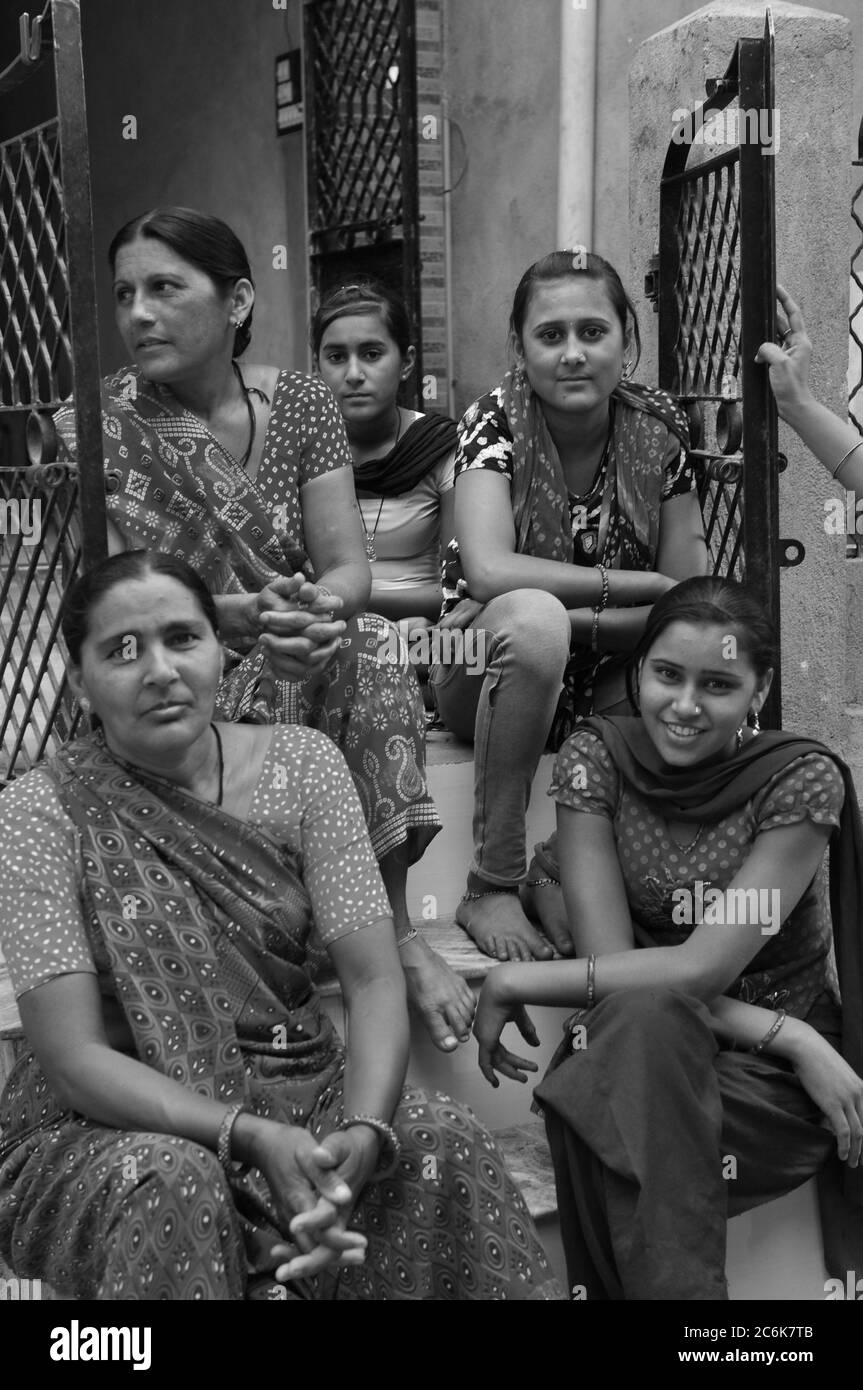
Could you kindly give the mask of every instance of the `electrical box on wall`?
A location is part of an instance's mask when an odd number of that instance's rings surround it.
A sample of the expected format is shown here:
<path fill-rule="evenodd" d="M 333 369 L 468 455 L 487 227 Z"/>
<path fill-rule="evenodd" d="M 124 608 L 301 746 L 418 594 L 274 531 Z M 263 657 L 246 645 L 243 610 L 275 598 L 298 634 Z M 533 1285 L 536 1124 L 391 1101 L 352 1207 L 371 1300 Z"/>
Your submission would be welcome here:
<path fill-rule="evenodd" d="M 281 134 L 300 128 L 303 122 L 301 49 L 296 48 L 276 57 L 275 64 L 276 120 L 277 134 Z"/>

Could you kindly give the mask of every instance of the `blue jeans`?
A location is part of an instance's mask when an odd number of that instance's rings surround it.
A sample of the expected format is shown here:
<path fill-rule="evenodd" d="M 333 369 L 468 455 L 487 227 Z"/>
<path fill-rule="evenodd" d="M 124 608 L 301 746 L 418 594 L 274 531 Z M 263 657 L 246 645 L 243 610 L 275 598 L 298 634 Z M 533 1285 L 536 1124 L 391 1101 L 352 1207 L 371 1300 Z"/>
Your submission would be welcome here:
<path fill-rule="evenodd" d="M 570 649 L 571 631 L 566 609 L 558 599 L 542 590 L 519 589 L 492 599 L 478 614 L 473 626 L 485 633 L 485 672 L 472 674 L 464 664 L 436 665 L 430 670 L 430 682 L 441 719 L 457 737 L 475 743 L 475 771 L 472 873 L 485 883 L 505 888 L 516 887 L 526 874 L 525 819 L 534 776 L 548 737 L 560 693 Z"/>

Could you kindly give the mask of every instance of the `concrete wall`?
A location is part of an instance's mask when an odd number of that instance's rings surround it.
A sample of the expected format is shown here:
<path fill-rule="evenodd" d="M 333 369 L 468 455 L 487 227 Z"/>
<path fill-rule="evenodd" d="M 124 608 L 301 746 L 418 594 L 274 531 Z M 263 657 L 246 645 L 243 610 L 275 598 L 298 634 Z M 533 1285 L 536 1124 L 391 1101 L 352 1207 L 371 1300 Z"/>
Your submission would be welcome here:
<path fill-rule="evenodd" d="M 673 24 L 699 7 L 690 0 L 600 0 L 599 18 L 597 95 L 595 248 L 622 271 L 630 265 L 630 240 L 627 210 L 629 123 L 628 68 L 639 45 L 653 34 Z M 851 22 L 854 41 L 854 90 L 852 118 L 844 132 L 837 154 L 834 196 L 846 197 L 847 166 L 855 154 L 857 132 L 863 113 L 863 5 L 860 0 L 815 0 L 810 8 L 844 16 Z M 753 20 L 744 36 L 761 36 L 767 4 L 764 0 L 749 7 Z M 714 8 L 735 11 L 733 0 L 719 0 Z M 820 89 L 824 84 L 817 74 L 812 74 Z"/>
<path fill-rule="evenodd" d="M 513 293 L 521 275 L 530 263 L 554 247 L 556 233 L 557 123 L 560 18 L 558 0 L 447 0 L 445 81 L 451 118 L 457 125 L 452 141 L 453 278 L 456 412 L 498 381 L 506 364 L 507 328 Z"/>
<path fill-rule="evenodd" d="M 102 366 L 107 370 L 123 363 L 124 351 L 114 328 L 106 250 L 114 233 L 126 220 L 156 204 L 179 203 L 207 210 L 229 222 L 248 250 L 258 293 L 249 359 L 306 368 L 306 251 L 302 129 L 278 137 L 275 132 L 274 56 L 300 43 L 299 0 L 289 0 L 289 10 L 277 10 L 266 0 L 84 0 L 82 11 L 92 170 Z M 288 246 L 288 269 L 273 269 L 274 245 Z M 129 114 L 137 118 L 137 139 L 123 139 L 123 120 Z"/>
<path fill-rule="evenodd" d="M 777 260 L 785 283 L 806 302 L 808 328 L 817 348 L 810 381 L 817 396 L 838 413 L 844 409 L 847 354 L 847 198 L 837 195 L 837 171 L 843 169 L 852 109 L 851 29 L 845 19 L 777 1 L 773 6 L 776 28 L 776 93 L 781 115 L 781 145 L 776 160 L 777 202 Z M 780 536 L 801 539 L 808 552 L 802 566 L 782 572 L 783 722 L 786 728 L 815 734 L 841 747 L 845 667 L 845 538 L 826 535 L 824 500 L 840 491 L 790 430 L 780 429 L 780 443 L 790 462 L 780 484 Z M 721 74 L 737 35 L 758 32 L 762 6 L 736 2 L 711 5 L 643 45 L 631 70 L 631 270 L 642 320 L 651 326 L 641 376 L 648 380 L 655 375 L 655 318 L 644 299 L 635 271 L 652 251 L 658 219 L 658 183 L 666 146 L 660 139 L 675 105 L 691 105 L 703 89 L 704 77 Z"/>
<path fill-rule="evenodd" d="M 453 136 L 453 179 L 468 167 L 453 195 L 454 251 L 451 272 L 453 279 L 456 405 L 459 409 L 498 379 L 505 362 L 506 325 L 512 293 L 524 268 L 554 245 L 557 189 L 560 0 L 444 0 L 446 33 L 445 85 L 453 120 L 459 125 Z M 639 285 L 646 267 L 632 262 L 628 195 L 630 178 L 628 77 L 630 64 L 640 43 L 697 8 L 689 0 L 585 0 L 598 6 L 594 248 L 614 263 L 633 289 Z M 822 0 L 811 8 L 848 17 L 854 37 L 854 99 L 847 125 L 836 135 L 831 197 L 846 205 L 857 130 L 863 111 L 863 6 L 859 0 Z M 765 0 L 749 7 L 747 34 L 760 35 L 764 24 Z M 717 8 L 735 12 L 734 0 L 719 0 Z M 652 314 L 644 324 L 648 340 L 655 332 Z M 821 78 L 813 73 L 813 80 L 821 91 Z M 716 57 L 724 71 L 725 54 Z"/>

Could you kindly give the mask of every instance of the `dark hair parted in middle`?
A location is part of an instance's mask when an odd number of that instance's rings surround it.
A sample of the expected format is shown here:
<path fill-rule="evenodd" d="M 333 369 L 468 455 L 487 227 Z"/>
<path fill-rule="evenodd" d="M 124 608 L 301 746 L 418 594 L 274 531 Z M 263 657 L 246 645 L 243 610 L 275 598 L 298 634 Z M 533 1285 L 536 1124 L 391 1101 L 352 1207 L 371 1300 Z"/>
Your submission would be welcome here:
<path fill-rule="evenodd" d="M 615 268 L 601 256 L 576 248 L 571 250 L 557 251 L 548 254 L 530 266 L 521 278 L 515 293 L 510 321 L 510 337 L 521 340 L 534 285 L 569 278 L 586 278 L 603 284 L 621 325 L 624 341 L 635 345 L 635 355 L 632 365 L 633 372 L 641 356 L 641 341 L 639 324 L 634 306 Z"/>
<path fill-rule="evenodd" d="M 675 622 L 722 627 L 734 635 L 740 647 L 748 657 L 758 679 L 763 680 L 769 670 L 777 668 L 780 658 L 777 632 L 762 606 L 744 586 L 729 578 L 714 576 L 697 576 L 683 581 L 667 592 L 652 608 L 640 640 L 632 655 L 626 677 L 627 693 L 633 708 L 638 709 L 637 689 L 639 668 L 652 647 L 665 630 Z"/>
<path fill-rule="evenodd" d="M 65 596 L 61 620 L 63 635 L 72 665 L 80 666 L 82 646 L 88 635 L 90 615 L 94 606 L 115 587 L 125 582 L 146 580 L 152 574 L 174 579 L 188 590 L 196 600 L 215 635 L 219 636 L 218 617 L 212 595 L 196 572 L 183 559 L 164 552 L 141 550 L 133 550 L 111 556 L 77 579 Z"/>
<path fill-rule="evenodd" d="M 341 318 L 354 315 L 377 313 L 404 358 L 413 341 L 410 322 L 404 302 L 398 294 L 377 279 L 363 278 L 356 282 L 337 286 L 327 292 L 312 319 L 310 339 L 314 357 L 318 356 L 325 331 L 332 323 Z"/>
<path fill-rule="evenodd" d="M 118 250 L 140 237 L 162 241 L 174 252 L 204 273 L 226 294 L 239 279 L 247 279 L 254 285 L 247 254 L 240 240 L 227 224 L 214 216 L 186 207 L 170 206 L 153 209 L 131 220 L 116 233 L 109 247 L 108 258 L 113 274 Z M 244 322 L 236 328 L 233 356 L 240 356 L 250 343 L 253 310 L 250 310 Z"/>

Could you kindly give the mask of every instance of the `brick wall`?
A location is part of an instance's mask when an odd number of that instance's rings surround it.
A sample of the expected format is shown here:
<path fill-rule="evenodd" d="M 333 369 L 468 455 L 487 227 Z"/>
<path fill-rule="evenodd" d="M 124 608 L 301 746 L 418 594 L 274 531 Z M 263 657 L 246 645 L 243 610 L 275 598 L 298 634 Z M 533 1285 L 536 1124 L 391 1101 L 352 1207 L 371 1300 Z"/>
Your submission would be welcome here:
<path fill-rule="evenodd" d="M 419 209 L 420 215 L 419 236 L 422 364 L 421 409 L 450 411 L 449 387 L 446 370 L 445 259 L 443 178 L 443 123 L 442 108 L 443 0 L 416 0 L 416 19 Z"/>

